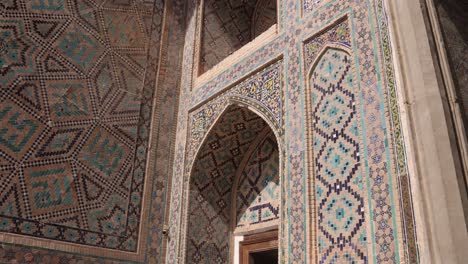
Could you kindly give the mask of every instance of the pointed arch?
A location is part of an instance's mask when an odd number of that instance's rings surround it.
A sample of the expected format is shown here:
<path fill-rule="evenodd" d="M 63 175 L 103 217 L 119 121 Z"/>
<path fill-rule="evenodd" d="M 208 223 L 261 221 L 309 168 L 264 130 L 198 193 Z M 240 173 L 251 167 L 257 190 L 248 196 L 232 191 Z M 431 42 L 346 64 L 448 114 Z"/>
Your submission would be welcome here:
<path fill-rule="evenodd" d="M 352 53 L 351 48 L 341 43 L 328 43 L 325 45 L 318 51 L 314 61 L 306 68 L 306 73 L 307 79 L 310 79 L 311 75 L 322 57 L 330 50 L 335 50 L 340 51 L 346 53 L 350 57 Z M 309 86 L 309 84 L 307 81 L 307 86 Z"/>
<path fill-rule="evenodd" d="M 257 115 L 264 120 L 273 131 L 276 137 L 278 143 L 282 148 L 283 140 L 283 135 L 284 133 L 282 125 L 272 112 L 262 103 L 250 98 L 234 94 L 226 97 L 227 98 L 216 99 L 212 101 L 220 100 L 220 104 L 214 103 L 215 107 L 205 106 L 215 117 L 210 119 L 212 119 L 211 123 L 203 125 L 198 132 L 203 135 L 197 135 L 197 142 L 189 146 L 194 149 L 189 150 L 188 163 L 187 171 L 192 172 L 193 162 L 200 149 L 206 141 L 210 131 L 217 125 L 224 113 L 226 113 L 227 109 L 234 106 L 244 107 Z M 191 126 L 196 126 L 193 124 L 199 121 L 194 119 L 193 115 L 191 118 Z M 193 130 L 188 137 L 191 141 L 194 137 Z"/>
<path fill-rule="evenodd" d="M 309 192 L 314 195 L 309 203 L 311 214 L 309 222 L 312 232 L 312 243 L 317 250 L 316 255 L 316 261 L 321 263 L 330 261 L 331 256 L 344 261 L 349 257 L 359 262 L 367 260 L 367 245 L 364 241 L 367 235 L 365 213 L 367 209 L 363 179 L 363 167 L 360 154 L 362 145 L 361 126 L 359 111 L 359 95 L 355 79 L 356 75 L 350 50 L 345 46 L 333 43 L 324 45 L 310 66 L 307 73 L 306 105 L 307 113 L 307 142 L 308 146 L 307 159 L 309 163 Z"/>
<path fill-rule="evenodd" d="M 280 184 L 279 179 L 279 173 L 270 169 L 279 170 L 279 163 L 278 144 L 275 136 L 271 129 L 267 127 L 258 136 L 244 156 L 237 171 L 233 182 L 232 199 L 233 204 L 231 212 L 231 219 L 236 220 L 231 222 L 231 231 L 240 234 L 248 232 L 250 228 L 255 226 L 258 228 L 266 229 L 278 226 L 279 216 L 279 212 L 274 211 L 279 209 L 279 205 L 280 199 L 277 199 Z M 240 214 L 249 210 L 255 213 L 261 211 L 251 207 L 261 207 L 262 204 L 267 206 L 264 213 L 272 214 L 266 218 L 259 215 L 253 220 L 244 218 L 249 214 L 243 214 L 243 219 L 240 218 Z M 241 183 L 244 187 L 249 186 L 248 191 L 242 190 Z M 261 192 L 266 189 L 266 194 Z M 271 184 L 275 186 L 266 186 Z"/>
<path fill-rule="evenodd" d="M 182 252 L 187 263 L 200 263 L 214 257 L 213 261 L 229 262 L 229 254 L 232 250 L 231 227 L 232 218 L 231 213 L 235 176 L 244 158 L 248 153 L 252 143 L 257 141 L 260 133 L 265 130 L 269 130 L 275 139 L 277 148 L 280 148 L 280 135 L 271 128 L 269 124 L 273 123 L 271 119 L 265 117 L 263 110 L 258 110 L 258 106 L 248 104 L 243 100 L 234 97 L 229 99 L 229 103 L 219 115 L 206 133 L 201 144 L 189 169 L 187 201 L 184 211 L 186 216 L 186 232 L 184 240 L 185 246 Z M 281 166 L 277 172 L 281 172 Z M 282 153 L 278 149 L 278 154 Z"/>

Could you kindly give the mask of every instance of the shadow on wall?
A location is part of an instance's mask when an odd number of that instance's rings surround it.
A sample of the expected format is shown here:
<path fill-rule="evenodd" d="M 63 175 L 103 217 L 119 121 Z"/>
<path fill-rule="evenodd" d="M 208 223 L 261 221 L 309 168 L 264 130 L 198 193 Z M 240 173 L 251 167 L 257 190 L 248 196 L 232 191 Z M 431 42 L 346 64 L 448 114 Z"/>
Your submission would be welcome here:
<path fill-rule="evenodd" d="M 200 74 L 210 69 L 231 54 L 249 42 L 275 24 L 277 19 L 276 1 L 266 0 L 205 0 L 203 19 L 202 46 L 200 69 Z"/>
<path fill-rule="evenodd" d="M 463 0 L 445 0 L 443 1 L 438 1 L 437 5 L 439 10 L 443 9 L 444 11 L 450 19 L 453 24 L 461 37 L 464 39 L 464 44 L 468 43 L 468 27 L 466 26 L 468 23 L 468 2 Z"/>
<path fill-rule="evenodd" d="M 468 27 L 466 26 L 468 23 L 468 2 L 464 0 L 446 0 L 442 1 L 437 1 L 436 5 L 441 25 L 441 27 L 446 44 L 447 52 L 458 96 L 461 100 L 464 116 L 465 127 L 468 127 L 468 46 Z"/>

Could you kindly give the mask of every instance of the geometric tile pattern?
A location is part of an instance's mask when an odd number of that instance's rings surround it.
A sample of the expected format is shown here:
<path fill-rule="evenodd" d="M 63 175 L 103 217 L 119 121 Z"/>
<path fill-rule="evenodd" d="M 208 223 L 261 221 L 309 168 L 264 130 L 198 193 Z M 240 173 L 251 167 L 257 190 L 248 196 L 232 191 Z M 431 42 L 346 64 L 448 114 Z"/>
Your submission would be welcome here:
<path fill-rule="evenodd" d="M 189 153 L 188 157 L 192 159 L 203 138 L 214 121 L 227 104 L 230 98 L 239 98 L 259 105 L 258 109 L 262 109 L 267 117 L 270 118 L 275 127 L 280 128 L 282 123 L 282 119 L 283 111 L 281 99 L 282 95 L 281 89 L 283 80 L 282 71 L 283 66 L 282 61 L 277 61 L 236 85 L 228 91 L 221 94 L 211 101 L 198 109 L 191 114 L 191 139 Z"/>
<path fill-rule="evenodd" d="M 189 126 L 188 94 L 190 90 L 190 84 L 193 80 L 188 76 L 195 74 L 192 70 L 194 65 L 193 58 L 195 48 L 194 45 L 184 45 L 183 51 L 178 51 L 181 55 L 180 64 L 180 91 L 180 96 L 177 114 L 177 129 L 175 135 L 174 161 L 173 163 L 170 193 L 170 201 L 168 213 L 168 222 L 170 226 L 176 227 L 169 230 L 168 237 L 177 237 L 188 234 L 188 231 L 180 232 L 180 228 L 186 217 L 182 215 L 182 209 L 188 206 L 181 203 L 183 199 L 187 198 L 189 172 L 185 158 L 188 143 L 189 144 L 187 135 L 190 130 Z M 188 247 L 187 243 L 178 243 L 182 240 L 171 239 L 167 239 L 167 249 L 165 249 L 165 263 L 177 263 L 181 252 L 176 248 L 183 247 Z M 187 40 L 194 40 L 194 35 L 197 22 L 193 21 L 187 21 L 182 38 L 185 44 Z M 191 14 L 198 11 L 196 3 L 187 0 L 184 15 Z M 180 261 L 185 263 L 186 255 Z"/>
<path fill-rule="evenodd" d="M 264 227 L 278 226 L 280 216 L 279 211 L 280 195 L 279 172 L 279 154 L 275 136 L 271 131 L 260 143 L 253 152 L 241 174 L 238 182 L 236 198 L 236 225 L 235 232 L 242 232 Z"/>
<path fill-rule="evenodd" d="M 319 7 L 325 4 L 330 1 L 324 0 L 303 0 L 303 4 L 302 9 L 303 7 L 303 13 L 305 13 L 317 10 Z"/>
<path fill-rule="evenodd" d="M 146 60 L 157 61 L 157 53 L 148 59 L 149 38 L 153 36 L 159 44 L 160 27 L 152 27 L 153 22 L 143 20 L 145 16 L 161 18 L 163 4 L 152 1 L 43 0 L 20 1 L 16 0 L 1 2 L 0 38 L 0 231 L 33 237 L 130 252 L 136 252 L 139 239 L 139 231 L 145 178 L 146 154 L 148 147 L 154 89 L 154 81 L 146 89 L 144 85 Z"/>
<path fill-rule="evenodd" d="M 387 67 L 384 68 L 387 81 L 390 115 L 392 122 L 393 142 L 395 150 L 397 169 L 400 196 L 400 202 L 402 205 L 402 221 L 404 237 L 403 241 L 405 249 L 405 258 L 408 263 L 419 263 L 419 260 L 416 229 L 412 197 L 412 189 L 407 165 L 406 148 L 403 137 L 402 126 L 400 116 L 400 107 L 397 98 L 397 88 L 394 69 L 392 63 L 393 54 L 390 45 L 390 41 L 387 16 L 383 3 L 379 1 L 376 5 L 378 15 L 384 19 L 379 20 L 380 27 L 379 27 L 382 40 L 383 52 L 382 56 Z"/>
<path fill-rule="evenodd" d="M 310 117 L 312 134 L 309 145 L 312 149 L 313 171 L 314 178 L 313 183 L 315 198 L 316 223 L 318 227 L 316 237 L 318 248 L 318 257 L 319 263 L 342 262 L 342 261 L 367 263 L 367 244 L 364 209 L 364 187 L 360 151 L 361 132 L 356 96 L 355 77 L 350 54 L 342 50 L 327 48 L 323 54 L 318 58 L 310 77 L 310 102 L 308 106 Z"/>
<path fill-rule="evenodd" d="M 311 68 L 313 64 L 317 61 L 317 57 L 322 54 L 320 53 L 327 44 L 335 44 L 346 47 L 351 47 L 351 41 L 350 29 L 346 19 L 329 28 L 324 32 L 308 40 L 304 44 L 304 55 L 307 69 Z"/>
<path fill-rule="evenodd" d="M 360 96 L 363 104 L 362 117 L 365 121 L 362 130 L 367 139 L 364 153 L 371 162 L 365 163 L 368 174 L 365 178 L 369 187 L 367 202 L 371 211 L 372 240 L 377 246 L 372 248 L 373 260 L 378 262 L 397 263 L 404 258 L 411 263 L 417 263 L 417 248 L 411 195 L 403 140 L 398 102 L 393 71 L 392 58 L 388 29 L 387 16 L 383 1 L 377 0 L 372 3 L 353 6 L 350 19 L 353 24 L 353 41 L 358 53 L 356 66 L 360 75 L 359 84 L 361 88 Z M 373 5 L 376 9 L 376 21 L 366 22 L 362 18 L 372 16 L 369 5 Z M 340 2 L 331 2 L 322 9 L 335 10 L 340 10 Z M 396 245 L 398 229 L 403 233 L 401 241 L 405 250 L 401 251 Z M 378 34 L 371 28 L 378 24 Z M 310 13 L 317 18 L 324 15 Z M 401 204 L 401 213 L 396 211 Z M 384 117 L 381 113 L 392 113 Z M 396 149 L 396 153 L 388 154 Z M 346 8 L 346 4 L 341 6 Z"/>
<path fill-rule="evenodd" d="M 155 108 L 156 114 L 152 117 L 158 125 L 156 126 L 160 133 L 152 133 L 153 142 L 158 142 L 158 148 L 154 148 L 150 151 L 150 155 L 154 157 L 154 169 L 152 185 L 153 186 L 151 204 L 149 212 L 149 231 L 146 242 L 146 252 L 147 256 L 146 263 L 165 263 L 165 251 L 168 242 L 167 235 L 163 234 L 162 230 L 167 222 L 170 201 L 168 197 L 171 190 L 170 185 L 172 177 L 172 172 L 174 156 L 175 136 L 178 119 L 177 112 L 179 108 L 179 97 L 182 61 L 182 55 L 181 49 L 184 45 L 184 40 L 182 36 L 184 35 L 185 8 L 185 1 L 181 0 L 175 1 L 166 2 L 165 8 L 170 15 L 165 16 L 166 21 L 162 35 L 170 36 L 170 40 L 161 41 L 161 58 L 160 62 L 154 61 L 148 64 L 147 73 L 155 72 L 152 78 L 156 78 L 156 73 L 158 73 L 156 82 L 157 92 Z M 152 38 L 152 45 L 156 47 L 159 40 Z M 154 17 L 152 23 L 162 23 L 162 21 Z M 163 15 L 156 12 L 154 16 Z M 148 85 L 152 83 L 148 81 Z"/>
<path fill-rule="evenodd" d="M 200 71 L 202 73 L 208 70 L 235 51 L 242 47 L 271 26 L 276 23 L 276 1 L 259 1 L 255 0 L 241 1 L 211 0 L 206 0 L 204 6 L 202 49 Z"/>
<path fill-rule="evenodd" d="M 251 35 L 253 39 L 261 34 L 277 22 L 277 2 L 268 0 L 260 0 L 255 4 L 257 5 L 252 16 L 252 33 Z"/>
<path fill-rule="evenodd" d="M 368 247 L 367 257 L 369 262 L 382 263 L 403 263 L 400 250 L 405 241 L 399 235 L 408 228 L 401 220 L 401 213 L 396 210 L 400 202 L 404 204 L 411 204 L 411 197 L 400 197 L 395 191 L 399 183 L 395 180 L 403 168 L 394 169 L 395 157 L 406 166 L 401 143 L 402 135 L 399 127 L 398 109 L 393 107 L 396 100 L 395 86 L 390 75 L 382 76 L 393 69 L 390 41 L 385 31 L 388 27 L 386 16 L 387 11 L 383 8 L 384 0 L 362 1 L 345 1 L 339 0 L 309 1 L 283 0 L 278 11 L 280 26 L 276 38 L 263 46 L 255 49 L 244 59 L 197 87 L 192 87 L 193 65 L 199 62 L 193 45 L 186 45 L 183 54 L 181 100 L 174 167 L 170 225 L 183 228 L 171 228 L 170 237 L 184 236 L 180 232 L 184 230 L 184 202 L 188 197 L 184 196 L 187 186 L 184 184 L 188 178 L 187 166 L 194 160 L 185 152 L 190 151 L 192 139 L 192 120 L 199 109 L 219 109 L 208 105 L 215 104 L 226 106 L 227 101 L 218 102 L 220 94 L 228 93 L 232 86 L 247 76 L 255 75 L 258 69 L 267 65 L 280 55 L 284 64 L 283 106 L 284 114 L 281 119 L 284 130 L 284 159 L 285 167 L 284 196 L 281 202 L 285 209 L 282 215 L 284 220 L 281 224 L 280 251 L 281 263 L 309 263 L 314 255 L 316 249 L 309 246 L 308 235 L 312 232 L 307 224 L 307 192 L 306 183 L 309 165 L 305 158 L 309 155 L 304 122 L 310 113 L 306 113 L 304 100 L 308 77 L 304 72 L 304 68 L 311 69 L 306 60 L 309 55 L 303 47 L 303 41 L 307 42 L 310 37 L 320 35 L 332 22 L 344 17 L 348 19 L 349 45 L 342 45 L 348 54 L 353 54 L 352 60 L 354 64 L 356 103 L 361 106 L 359 110 L 362 122 L 359 136 L 364 139 L 360 151 L 362 160 L 360 165 L 367 174 L 362 176 L 366 187 L 365 203 L 368 210 L 366 216 L 368 231 L 367 244 L 373 243 L 375 247 Z M 362 256 L 356 256 L 355 251 L 334 247 L 327 255 L 331 263 L 359 263 Z M 176 263 L 178 254 L 183 254 L 184 242 L 173 239 L 169 241 L 167 252 L 167 263 Z M 198 33 L 196 19 L 188 21 L 185 43 L 194 43 Z M 188 9 L 188 15 L 192 16 L 197 9 L 197 4 L 191 4 Z M 340 203 L 350 202 L 354 197 L 345 197 Z M 305 1 L 313 8 L 304 9 Z M 395 147 L 399 153 L 392 152 Z M 391 112 L 392 117 L 385 115 Z M 313 52 L 317 57 L 321 54 Z M 392 105 L 387 109 L 389 101 Z M 392 136 L 397 139 L 393 143 Z"/>
<path fill-rule="evenodd" d="M 257 115 L 246 108 L 231 106 L 226 110 L 208 136 L 198 154 L 194 165 L 190 182 L 190 191 L 187 236 L 187 250 L 186 259 L 187 263 L 227 263 L 229 259 L 229 250 L 231 214 L 231 199 L 235 175 L 244 156 L 251 146 L 251 144 L 262 130 L 267 127 L 266 122 Z"/>

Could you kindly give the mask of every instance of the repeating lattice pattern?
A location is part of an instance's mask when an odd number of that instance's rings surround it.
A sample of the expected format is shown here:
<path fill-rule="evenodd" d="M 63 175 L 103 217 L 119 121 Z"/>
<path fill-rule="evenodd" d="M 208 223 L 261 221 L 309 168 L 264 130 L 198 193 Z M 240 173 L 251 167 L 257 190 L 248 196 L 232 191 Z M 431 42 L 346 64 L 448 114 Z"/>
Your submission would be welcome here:
<path fill-rule="evenodd" d="M 28 1 L 12 0 L 1 3 L 0 36 L 0 175 L 0 231 L 5 232 L 125 251 L 136 251 L 139 239 L 139 230 L 150 125 L 154 82 L 145 81 L 146 60 L 157 61 L 158 54 L 147 49 L 152 38 L 159 45 L 161 25 L 162 2 L 154 1 L 34 0 Z"/>
<path fill-rule="evenodd" d="M 201 72 L 204 72 L 214 66 L 222 60 L 249 42 L 254 38 L 276 23 L 276 1 L 254 0 L 237 1 L 215 0 L 207 0 L 204 2 L 202 48 L 201 61 Z"/>
<path fill-rule="evenodd" d="M 282 224 L 283 232 L 281 253 L 283 257 L 282 263 L 305 263 L 315 250 L 306 246 L 308 230 L 306 222 L 306 167 L 305 155 L 308 151 L 305 144 L 304 121 L 308 113 L 304 111 L 305 85 L 310 81 L 305 79 L 304 64 L 310 69 L 311 65 L 307 64 L 309 54 L 298 47 L 321 32 L 331 32 L 330 24 L 343 18 L 348 19 L 350 42 L 354 47 L 353 59 L 356 72 L 356 87 L 363 102 L 360 114 L 364 124 L 361 128 L 361 136 L 366 139 L 362 147 L 362 158 L 369 162 L 360 164 L 369 172 L 362 178 L 370 188 L 366 190 L 366 203 L 373 216 L 366 218 L 366 225 L 373 227 L 367 242 L 376 244 L 368 253 L 369 261 L 380 263 L 403 263 L 401 248 L 408 246 L 412 248 L 410 259 L 414 259 L 416 244 L 414 237 L 407 240 L 399 238 L 401 229 L 410 233 L 414 232 L 414 227 L 401 222 L 400 213 L 397 209 L 399 202 L 403 202 L 406 220 L 412 221 L 411 198 L 406 187 L 405 196 L 398 197 L 396 191 L 400 172 L 404 174 L 405 158 L 397 104 L 394 79 L 391 73 L 393 68 L 391 49 L 387 29 L 386 12 L 383 7 L 385 0 L 363 1 L 353 1 L 337 0 L 319 1 L 311 8 L 304 8 L 304 3 L 311 3 L 315 1 L 303 1 L 287 0 L 282 2 L 282 8 L 279 12 L 282 30 L 274 40 L 252 52 L 248 57 L 196 88 L 196 92 L 188 92 L 183 96 L 185 104 L 180 111 L 181 120 L 178 132 L 178 143 L 183 144 L 193 138 L 186 131 L 192 127 L 183 124 L 191 122 L 191 107 L 208 105 L 227 87 L 255 71 L 280 55 L 284 56 L 285 69 L 284 104 L 286 108 L 284 116 L 285 138 L 285 160 L 288 180 L 284 188 L 286 196 L 282 202 L 288 209 L 284 212 L 285 220 Z M 183 183 L 187 176 L 184 172 L 185 165 L 192 160 L 183 160 L 186 149 L 182 147 L 177 149 L 177 160 L 175 166 L 172 215 L 171 224 L 176 225 L 184 221 L 180 216 L 184 196 Z M 198 62 L 193 60 L 193 49 L 189 47 L 185 50 L 182 82 L 187 92 L 191 87 L 191 65 Z M 167 251 L 169 261 L 176 261 L 178 241 L 172 240 Z M 197 37 L 194 23 L 189 25 L 186 41 L 191 42 Z M 397 170 L 393 167 L 396 157 L 402 167 Z M 177 236 L 180 229 L 171 231 L 171 236 Z M 391 113 L 392 123 L 389 117 L 381 113 Z M 340 45 L 345 42 L 338 40 L 336 44 Z M 393 153 L 393 148 L 397 148 L 397 153 Z M 390 100 L 391 108 L 386 107 Z M 391 136 L 397 140 L 392 142 Z"/>
<path fill-rule="evenodd" d="M 186 259 L 187 263 L 227 263 L 229 259 L 229 240 L 232 187 L 234 181 L 234 177 L 242 159 L 253 141 L 257 138 L 259 133 L 267 126 L 266 122 L 247 108 L 229 107 L 208 136 L 199 153 L 195 162 L 190 182 L 190 192 L 187 239 L 187 252 Z"/>
<path fill-rule="evenodd" d="M 278 146 L 273 132 L 270 132 L 260 143 L 256 148 L 239 178 L 236 197 L 236 227 L 235 232 L 249 231 L 255 229 L 274 226 L 278 226 L 280 217 L 279 211 L 280 207 L 279 157 Z"/>

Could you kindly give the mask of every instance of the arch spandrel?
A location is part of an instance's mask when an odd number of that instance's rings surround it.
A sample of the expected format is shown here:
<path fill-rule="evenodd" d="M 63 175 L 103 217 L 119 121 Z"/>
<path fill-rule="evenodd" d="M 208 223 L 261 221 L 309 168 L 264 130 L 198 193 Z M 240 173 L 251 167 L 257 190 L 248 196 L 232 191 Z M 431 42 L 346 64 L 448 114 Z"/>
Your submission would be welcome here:
<path fill-rule="evenodd" d="M 346 17 L 340 20 L 332 26 L 326 29 L 317 35 L 304 41 L 304 56 L 306 72 L 310 73 L 314 67 L 314 63 L 318 62 L 318 58 L 322 55 L 325 50 L 329 48 L 334 48 L 343 50 L 350 54 L 351 44 L 351 32 L 349 27 L 348 18 Z"/>
<path fill-rule="evenodd" d="M 205 139 L 210 130 L 221 116 L 224 111 L 231 105 L 236 104 L 248 107 L 265 120 L 271 127 L 277 137 L 279 137 L 283 134 L 283 93 L 282 89 L 283 85 L 283 61 L 279 60 L 250 76 L 236 85 L 213 98 L 190 113 L 189 118 L 189 128 L 188 149 L 189 147 L 187 163 L 190 167 L 201 144 Z M 277 139 L 282 142 L 281 138 Z"/>

